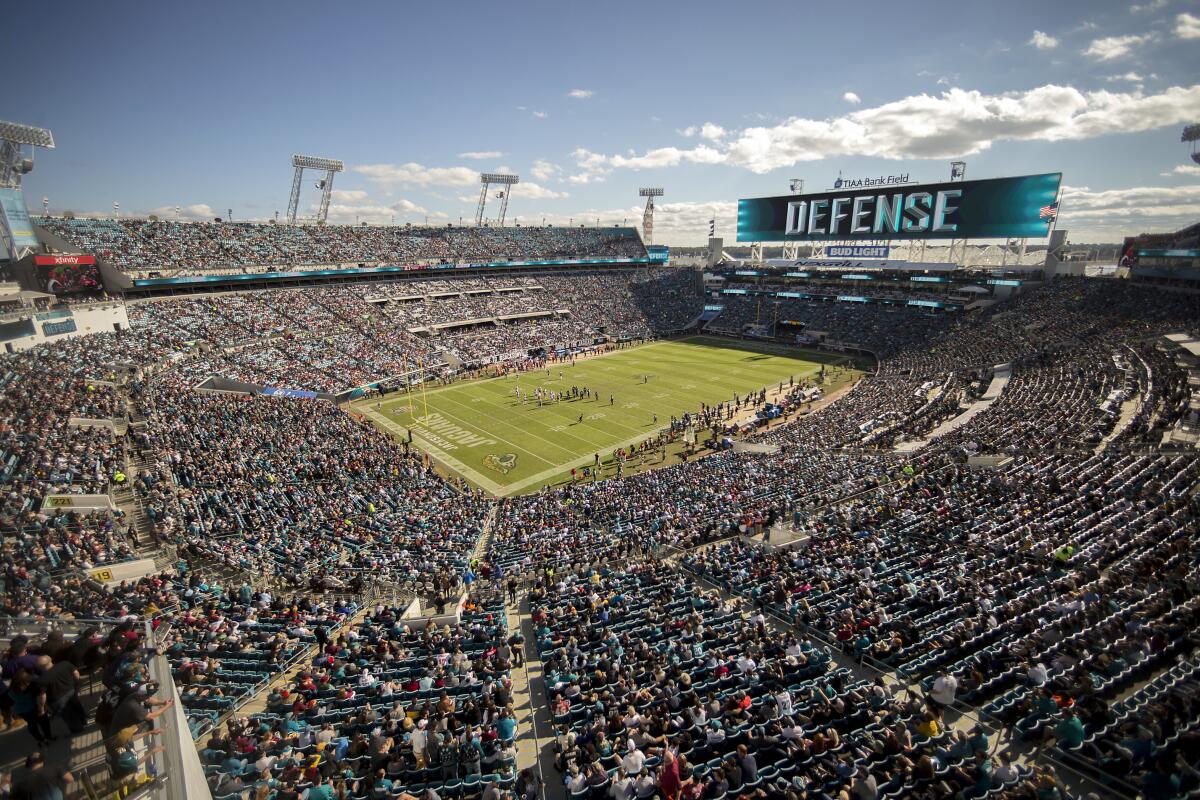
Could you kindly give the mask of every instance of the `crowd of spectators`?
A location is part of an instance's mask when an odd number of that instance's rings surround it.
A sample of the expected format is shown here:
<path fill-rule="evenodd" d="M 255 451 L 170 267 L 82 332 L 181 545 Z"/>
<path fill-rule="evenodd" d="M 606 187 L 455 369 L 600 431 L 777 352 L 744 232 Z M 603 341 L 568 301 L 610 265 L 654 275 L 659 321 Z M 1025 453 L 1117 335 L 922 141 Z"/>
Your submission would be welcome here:
<path fill-rule="evenodd" d="M 39 217 L 34 220 L 41 227 L 122 270 L 137 273 L 171 271 L 190 273 L 320 265 L 354 265 L 365 263 L 481 262 L 547 260 L 607 257 L 644 258 L 647 252 L 634 228 L 505 227 L 419 226 L 282 225 L 273 223 L 189 222 L 143 219 L 94 219 Z"/>
<path fill-rule="evenodd" d="M 651 560 L 545 579 L 531 594 L 531 606 L 557 738 L 557 758 L 570 798 L 582 798 L 599 790 L 617 797 L 807 797 L 952 796 L 960 790 L 979 796 L 994 788 L 1016 791 L 1046 778 L 993 761 L 987 735 L 979 730 L 968 736 L 947 733 L 920 698 L 897 694 L 886 681 L 856 680 L 849 669 L 834 667 L 831 648 L 803 634 L 777 631 L 762 613 L 747 614 L 715 593 L 703 591 L 686 571 Z"/>
<path fill-rule="evenodd" d="M 744 541 L 730 542 L 685 559 L 686 566 L 861 660 L 869 658 L 907 683 L 983 708 L 998 726 L 1014 726 L 1021 736 L 1050 738 L 1086 707 L 1090 732 L 1123 730 L 1114 703 L 1123 690 L 1196 650 L 1200 605 L 1195 544 L 1200 533 L 1200 507 L 1193 493 L 1200 480 L 1200 462 L 1189 456 L 1076 455 L 1051 453 L 1020 459 L 999 472 L 964 469 L 953 462 L 931 468 L 900 485 L 809 516 L 801 524 L 810 537 L 799 548 L 772 551 Z M 1080 749 L 1084 739 L 1056 741 L 1060 757 L 1089 759 L 1113 778 L 1133 777 L 1149 786 L 1163 763 L 1177 781 L 1188 775 L 1173 763 L 1176 752 L 1193 764 L 1195 753 L 1162 732 L 1131 758 L 1123 748 Z"/>
<path fill-rule="evenodd" d="M 414 371 L 420 366 L 444 364 L 446 351 L 471 364 L 529 356 L 530 351 L 593 343 L 604 338 L 644 338 L 677 330 L 690 322 L 698 298 L 688 271 L 663 269 L 528 277 L 408 282 L 237 293 L 211 297 L 156 300 L 129 305 L 130 324 L 136 332 L 162 331 L 170 342 L 204 342 L 202 367 L 213 375 L 257 385 L 336 393 Z"/>
<path fill-rule="evenodd" d="M 382 605 L 372 608 L 363 622 L 319 641 L 315 654 L 287 685 L 274 689 L 266 699 L 267 712 L 230 720 L 224 729 L 214 731 L 201 752 L 214 797 L 240 797 L 247 791 L 285 797 L 326 786 L 324 796 L 350 796 L 379 798 L 476 794 L 483 787 L 511 789 L 516 785 L 516 725 L 509 672 L 515 659 L 503 604 L 472 598 L 457 624 L 405 623 L 400 610 Z"/>
<path fill-rule="evenodd" d="M 133 330 L 74 339 L 5 357 L 2 384 L 4 610 L 8 615 L 156 619 L 171 628 L 168 650 L 196 735 L 212 733 L 207 760 L 218 795 L 336 784 L 351 793 L 514 785 L 505 673 L 515 657 L 500 605 L 475 598 L 460 628 L 406 627 L 398 609 L 378 605 L 361 625 L 346 627 L 356 603 L 312 598 L 331 591 L 363 599 L 379 584 L 446 589 L 468 575 L 484 528 L 492 527 L 487 569 L 527 576 L 568 791 L 620 786 L 622 800 L 657 788 L 702 793 L 899 790 L 928 794 L 997 788 L 1003 766 L 942 728 L 941 700 L 967 702 L 1022 737 L 1111 778 L 1151 788 L 1193 782 L 1198 719 L 1191 704 L 1160 697 L 1195 679 L 1200 458 L 1153 448 L 1187 403 L 1187 379 L 1150 337 L 1197 327 L 1200 307 L 1113 281 L 1063 279 L 958 321 L 855 304 L 807 304 L 832 337 L 880 353 L 879 369 L 831 404 L 750 436 L 755 453 L 729 449 L 636 475 L 582 482 L 500 502 L 451 485 L 418 453 L 323 400 L 196 393 L 192 387 L 208 374 L 330 389 L 376 378 L 448 343 L 474 360 L 547 344 L 572 330 L 615 337 L 665 333 L 691 320 L 699 303 L 682 271 L 635 271 L 274 291 L 137 303 L 129 308 Z M 178 562 L 153 576 L 105 587 L 80 571 L 134 556 L 127 522 L 119 511 L 54 511 L 46 496 L 106 492 L 126 482 L 137 492 L 155 532 Z M 911 454 L 892 452 L 895 443 L 925 435 L 979 393 L 998 364 L 1010 364 L 1013 378 L 995 403 L 961 427 Z M 518 314 L 524 309 L 571 312 L 546 322 L 531 321 L 425 339 L 408 330 L 479 313 Z M 218 724 L 288 665 L 311 656 L 307 669 L 268 703 L 268 714 Z M 833 669 L 826 647 L 872 664 L 916 691 L 916 700 Z M 747 541 L 783 521 L 803 539 L 794 549 L 769 549 Z M 696 588 L 699 574 L 761 609 L 758 619 Z M 816 387 L 802 382 L 776 400 L 801 412 Z M 970 453 L 1012 457 L 991 471 L 963 465 Z M 1013 771 L 1013 795 L 1053 779 Z M 129 417 L 142 425 L 81 426 L 69 420 Z M 705 546 L 669 568 L 654 554 Z M 126 476 L 125 447 L 146 466 Z M 769 628 L 767 611 L 795 635 Z M 455 754 L 433 763 L 430 747 Z"/>
<path fill-rule="evenodd" d="M 321 401 L 256 396 L 236 397 L 205 395 L 163 383 L 150 400 L 149 426 L 154 438 L 146 444 L 155 451 L 178 491 L 156 520 L 159 537 L 184 549 L 189 554 L 234 569 L 272 576 L 289 585 L 306 588 L 341 587 L 370 578 L 401 583 L 414 581 L 428 573 L 457 573 L 464 565 L 463 558 L 478 537 L 489 503 L 472 493 L 461 494 L 436 475 L 421 454 L 398 444 L 370 424 Z"/>

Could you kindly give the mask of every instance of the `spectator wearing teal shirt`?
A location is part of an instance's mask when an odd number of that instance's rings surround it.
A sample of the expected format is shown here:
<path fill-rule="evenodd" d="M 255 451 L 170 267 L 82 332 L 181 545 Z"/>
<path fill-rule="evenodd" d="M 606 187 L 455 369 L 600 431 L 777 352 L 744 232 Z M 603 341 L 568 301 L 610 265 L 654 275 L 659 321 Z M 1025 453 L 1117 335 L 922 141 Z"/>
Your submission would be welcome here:
<path fill-rule="evenodd" d="M 1068 708 L 1064 710 L 1064 716 L 1055 726 L 1054 733 L 1061 747 L 1072 748 L 1080 746 L 1086 737 L 1084 726 L 1075 714 L 1073 710 Z"/>
<path fill-rule="evenodd" d="M 517 724 L 515 719 L 510 711 L 506 710 L 496 724 L 498 735 L 501 740 L 508 741 L 513 739 L 515 735 Z"/>
<path fill-rule="evenodd" d="M 325 779 L 323 775 L 318 774 L 315 780 L 315 785 L 308 789 L 306 795 L 302 800 L 335 800 L 336 795 L 331 787 L 325 783 Z"/>

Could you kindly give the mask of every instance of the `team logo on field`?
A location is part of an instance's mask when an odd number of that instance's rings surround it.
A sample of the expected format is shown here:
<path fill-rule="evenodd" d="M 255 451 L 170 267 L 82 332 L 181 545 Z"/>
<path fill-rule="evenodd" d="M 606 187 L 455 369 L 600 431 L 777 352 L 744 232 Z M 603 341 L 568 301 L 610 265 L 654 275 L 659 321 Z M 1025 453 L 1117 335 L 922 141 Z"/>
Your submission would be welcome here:
<path fill-rule="evenodd" d="M 393 413 L 398 415 L 403 414 L 407 414 L 411 413 L 412 409 L 411 405 L 403 405 L 393 409 Z"/>
<path fill-rule="evenodd" d="M 487 468 L 501 473 L 506 474 L 515 467 L 517 460 L 517 455 L 512 453 L 502 454 L 504 455 L 489 454 L 484 457 L 484 464 Z"/>

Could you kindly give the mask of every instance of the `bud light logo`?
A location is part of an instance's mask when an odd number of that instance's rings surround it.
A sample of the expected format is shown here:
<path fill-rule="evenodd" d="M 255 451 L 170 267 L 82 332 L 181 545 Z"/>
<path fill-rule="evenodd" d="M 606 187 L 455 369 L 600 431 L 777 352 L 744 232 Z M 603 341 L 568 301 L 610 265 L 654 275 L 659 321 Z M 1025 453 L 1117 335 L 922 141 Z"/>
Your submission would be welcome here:
<path fill-rule="evenodd" d="M 889 257 L 890 250 L 889 246 L 827 246 L 825 255 L 830 258 L 885 259 Z"/>

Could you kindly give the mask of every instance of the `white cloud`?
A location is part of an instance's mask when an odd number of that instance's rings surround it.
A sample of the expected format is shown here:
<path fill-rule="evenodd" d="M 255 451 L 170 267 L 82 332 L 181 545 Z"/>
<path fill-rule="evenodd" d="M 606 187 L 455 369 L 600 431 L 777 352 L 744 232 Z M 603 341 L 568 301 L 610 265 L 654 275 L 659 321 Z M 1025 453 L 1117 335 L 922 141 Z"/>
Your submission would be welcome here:
<path fill-rule="evenodd" d="M 692 201 L 688 202 L 657 202 L 654 223 L 656 241 L 670 245 L 683 246 L 695 246 L 707 243 L 709 220 L 715 218 L 718 236 L 724 236 L 728 242 L 734 238 L 736 231 L 737 201 Z M 521 214 L 521 218 L 539 224 L 544 217 L 546 224 L 566 226 L 582 224 L 592 228 L 598 219 L 602 228 L 625 224 L 640 228 L 643 206 L 636 204 L 625 208 L 591 209 L 568 213 L 544 212 L 532 215 Z"/>
<path fill-rule="evenodd" d="M 1122 236 L 1150 230 L 1173 230 L 1188 224 L 1200 215 L 1200 183 L 1174 187 L 1136 187 L 1092 192 L 1088 187 L 1063 186 L 1062 207 L 1059 223 L 1060 227 L 1081 229 L 1093 232 L 1093 239 L 1118 240 Z"/>
<path fill-rule="evenodd" d="M 1135 35 L 1115 36 L 1099 38 L 1092 41 L 1087 49 L 1083 51 L 1084 55 L 1103 61 L 1114 60 L 1128 55 L 1136 47 L 1151 40 L 1153 36 L 1149 34 Z"/>
<path fill-rule="evenodd" d="M 699 145 L 693 149 L 685 150 L 673 147 L 663 147 L 648 151 L 641 155 L 625 156 L 617 154 L 607 158 L 607 162 L 614 167 L 635 169 L 636 170 L 676 166 L 684 162 L 710 164 L 721 163 L 726 159 L 721 152 L 705 145 Z"/>
<path fill-rule="evenodd" d="M 174 206 L 165 206 L 156 208 L 147 212 L 147 216 L 154 215 L 164 220 L 172 220 L 176 219 L 198 221 L 210 221 L 218 216 L 224 217 L 224 213 L 218 214 L 209 204 L 193 204 L 181 207 L 177 217 Z M 112 216 L 111 211 L 101 216 Z"/>
<path fill-rule="evenodd" d="M 1160 173 L 1163 176 L 1169 176 L 1180 175 L 1200 177 L 1200 165 L 1192 164 L 1185 164 L 1181 165 L 1177 165 L 1172 171 Z"/>
<path fill-rule="evenodd" d="M 352 171 L 365 176 L 369 180 L 383 186 L 407 185 L 424 186 L 460 186 L 473 184 L 478 181 L 478 172 L 465 167 L 426 167 L 413 161 L 402 164 L 377 164 L 357 165 L 352 167 Z"/>
<path fill-rule="evenodd" d="M 367 192 L 356 190 L 341 192 L 335 190 L 331 195 L 331 202 L 328 216 L 331 221 L 345 223 L 364 222 L 381 224 L 391 222 L 394 218 L 398 221 L 413 220 L 428 213 L 426 208 L 410 200 L 402 198 L 393 203 L 385 204 L 370 199 Z M 310 209 L 314 214 L 317 209 L 314 204 Z"/>
<path fill-rule="evenodd" d="M 853 92 L 848 91 L 843 94 L 842 99 L 846 102 L 853 105 L 858 105 L 862 103 L 860 96 Z"/>
<path fill-rule="evenodd" d="M 533 111 L 532 116 L 538 119 L 543 119 L 547 117 L 549 113 L 542 111 Z"/>
<path fill-rule="evenodd" d="M 539 159 L 534 162 L 530 171 L 531 175 L 538 180 L 543 181 L 549 181 L 559 177 L 562 172 L 562 168 L 555 164 L 545 160 Z"/>
<path fill-rule="evenodd" d="M 696 126 L 689 126 L 683 129 L 677 129 L 677 133 L 685 137 L 690 138 L 694 136 L 699 132 L 699 128 Z"/>
<path fill-rule="evenodd" d="M 726 130 L 722 127 L 713 123 L 705 122 L 700 129 L 700 136 L 711 141 L 719 141 L 727 134 Z"/>
<path fill-rule="evenodd" d="M 460 159 L 475 160 L 481 160 L 492 159 L 501 157 L 505 154 L 500 151 L 469 151 L 458 154 Z"/>
<path fill-rule="evenodd" d="M 656 204 L 654 224 L 656 240 L 681 245 L 695 245 L 707 242 L 710 221 L 715 219 L 717 235 L 730 240 L 736 237 L 737 201 L 701 201 L 697 202 L 672 202 Z"/>
<path fill-rule="evenodd" d="M 605 175 L 601 173 L 591 172 L 583 172 L 571 175 L 566 178 L 566 182 L 577 185 L 585 185 L 595 183 L 603 183 L 606 179 Z"/>
<path fill-rule="evenodd" d="M 413 202 L 406 199 L 401 199 L 400 201 L 392 206 L 395 210 L 413 213 L 424 213 L 428 210 Z"/>
<path fill-rule="evenodd" d="M 1060 42 L 1057 38 L 1039 30 L 1035 30 L 1032 36 L 1027 43 L 1039 50 L 1050 50 L 1056 48 Z"/>
<path fill-rule="evenodd" d="M 639 156 L 605 155 L 581 149 L 574 153 L 578 165 L 586 175 L 601 175 L 614 168 L 649 168 L 674 166 L 684 163 L 728 163 L 760 174 L 802 162 L 847 155 L 897 159 L 935 159 L 966 156 L 988 149 L 996 141 L 1064 141 L 1088 139 L 1110 134 L 1129 133 L 1189 122 L 1200 115 L 1200 86 L 1172 87 L 1150 96 L 1140 92 L 1081 91 L 1069 86 L 1048 85 L 1025 91 L 992 95 L 954 88 L 935 96 L 922 93 L 876 107 L 857 110 L 840 117 L 821 120 L 794 117 L 771 127 L 754 126 L 731 132 L 724 141 L 687 150 L 671 147 L 655 148 Z"/>
<path fill-rule="evenodd" d="M 586 99 L 592 97 L 595 93 L 591 90 L 581 89 L 574 89 L 567 93 L 568 97 L 576 99 Z"/>
<path fill-rule="evenodd" d="M 522 182 L 512 189 L 518 199 L 556 199 L 568 197 L 568 193 L 564 192 L 558 192 L 544 187 L 534 182 Z"/>
<path fill-rule="evenodd" d="M 1200 39 L 1200 17 L 1187 13 L 1182 13 L 1176 16 L 1176 24 L 1174 28 L 1174 32 L 1176 36 L 1182 39 Z"/>
<path fill-rule="evenodd" d="M 604 155 L 592 152 L 583 148 L 578 148 L 572 154 L 577 166 L 581 171 L 567 178 L 568 182 L 578 185 L 604 181 L 604 174 L 608 171 L 606 167 L 607 159 Z"/>
<path fill-rule="evenodd" d="M 1143 4 L 1134 4 L 1129 7 L 1130 13 L 1140 13 L 1158 10 L 1163 8 L 1168 4 L 1169 0 L 1149 0 L 1151 1 Z"/>
<path fill-rule="evenodd" d="M 1113 75 L 1106 77 L 1106 82 L 1125 82 L 1140 83 L 1146 80 L 1154 80 L 1158 78 L 1157 74 L 1153 73 L 1143 76 L 1136 72 L 1132 71 L 1118 75 Z"/>

